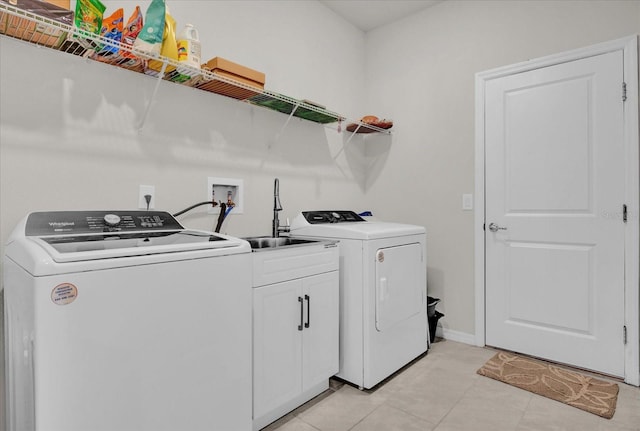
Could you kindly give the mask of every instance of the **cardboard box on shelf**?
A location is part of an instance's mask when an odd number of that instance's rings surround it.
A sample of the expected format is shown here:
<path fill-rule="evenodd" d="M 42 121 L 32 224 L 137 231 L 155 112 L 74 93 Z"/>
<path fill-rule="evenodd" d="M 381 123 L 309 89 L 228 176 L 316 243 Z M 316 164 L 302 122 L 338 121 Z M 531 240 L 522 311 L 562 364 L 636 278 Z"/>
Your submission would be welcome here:
<path fill-rule="evenodd" d="M 62 8 L 70 10 L 70 0 L 44 0 L 47 2 L 55 5 Z"/>
<path fill-rule="evenodd" d="M 265 77 L 264 73 L 257 71 L 230 61 L 220 57 L 216 57 L 201 66 L 203 70 L 212 72 L 217 76 L 232 80 L 244 85 L 257 88 L 255 91 L 251 89 L 236 85 L 220 80 L 215 79 L 203 81 L 196 86 L 197 88 L 241 100 L 250 98 L 258 94 L 264 89 Z"/>
<path fill-rule="evenodd" d="M 218 76 L 225 78 L 230 79 L 243 84 L 258 88 L 263 91 L 265 84 L 254 81 L 243 76 L 234 74 L 221 69 L 216 69 L 213 73 Z"/>
<path fill-rule="evenodd" d="M 4 34 L 37 44 L 57 48 L 63 43 L 67 36 L 67 32 L 52 25 L 35 21 L 8 13 L 0 12 L 0 33 Z M 47 19 L 71 26 L 73 25 L 73 12 L 50 3 L 38 0 L 18 0 L 14 3 L 7 0 L 0 0 L 0 2 L 18 8 Z"/>
<path fill-rule="evenodd" d="M 230 61 L 220 57 L 215 57 L 203 65 L 202 68 L 229 78 L 237 80 L 240 78 L 244 78 L 242 82 L 246 80 L 251 81 L 251 85 L 263 89 L 265 82 L 265 74 L 247 67 Z"/>

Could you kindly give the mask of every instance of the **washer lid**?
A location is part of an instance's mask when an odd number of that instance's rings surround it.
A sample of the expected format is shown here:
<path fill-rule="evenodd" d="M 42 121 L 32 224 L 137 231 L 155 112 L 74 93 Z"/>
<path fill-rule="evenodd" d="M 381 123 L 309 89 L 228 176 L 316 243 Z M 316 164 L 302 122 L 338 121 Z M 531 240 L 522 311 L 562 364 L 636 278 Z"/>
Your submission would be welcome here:
<path fill-rule="evenodd" d="M 83 236 L 33 237 L 28 238 L 44 248 L 55 262 L 69 262 L 111 258 L 133 256 L 181 252 L 195 250 L 227 248 L 240 246 L 238 239 L 221 236 L 207 232 L 184 230 L 172 232 L 148 232 Z"/>
<path fill-rule="evenodd" d="M 228 249 L 222 254 L 228 254 L 230 248 L 239 248 L 243 251 L 251 251 L 245 241 L 235 238 L 209 232 L 184 229 L 169 213 L 157 211 L 60 211 L 31 213 L 14 231 L 8 243 L 35 243 L 55 262 L 76 262 L 123 257 L 127 257 L 213 249 Z M 7 247 L 7 253 L 14 253 L 14 247 Z"/>

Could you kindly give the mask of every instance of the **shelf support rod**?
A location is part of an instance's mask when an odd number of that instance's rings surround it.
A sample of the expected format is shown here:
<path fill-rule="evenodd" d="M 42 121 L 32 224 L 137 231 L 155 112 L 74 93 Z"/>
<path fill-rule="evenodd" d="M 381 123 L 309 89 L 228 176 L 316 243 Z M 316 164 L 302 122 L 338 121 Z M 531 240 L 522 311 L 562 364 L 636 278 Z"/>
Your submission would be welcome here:
<path fill-rule="evenodd" d="M 275 137 L 275 142 L 277 142 L 278 141 L 280 136 L 284 130 L 287 126 L 294 115 L 294 114 L 300 105 L 300 102 L 298 101 L 293 108 L 287 119 Z"/>
<path fill-rule="evenodd" d="M 356 128 L 351 134 L 347 140 L 342 146 L 340 150 L 335 156 L 333 159 L 336 160 L 343 151 L 348 144 L 353 138 L 362 125 L 363 124 L 359 123 L 358 124 Z"/>
<path fill-rule="evenodd" d="M 148 103 L 142 118 L 139 126 L 138 131 L 141 132 L 147 119 L 153 102 L 159 89 L 160 83 L 164 76 L 168 63 L 165 59 L 162 64 L 162 66 L 160 71 L 150 99 Z"/>
<path fill-rule="evenodd" d="M 362 124 L 363 123 L 359 123 L 356 128 L 352 133 L 350 137 L 347 140 L 344 145 L 345 146 L 351 141 L 356 134 L 359 129 L 361 128 Z"/>

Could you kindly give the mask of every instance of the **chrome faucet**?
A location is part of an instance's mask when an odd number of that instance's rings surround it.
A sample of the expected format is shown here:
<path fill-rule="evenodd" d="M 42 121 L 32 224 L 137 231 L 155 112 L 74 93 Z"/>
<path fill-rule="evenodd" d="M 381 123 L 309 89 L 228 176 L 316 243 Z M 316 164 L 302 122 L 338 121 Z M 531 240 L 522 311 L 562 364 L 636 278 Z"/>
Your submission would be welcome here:
<path fill-rule="evenodd" d="M 279 237 L 280 232 L 289 232 L 289 226 L 280 226 L 279 217 L 278 212 L 283 210 L 280 202 L 279 193 L 279 179 L 275 177 L 274 186 L 274 205 L 273 212 L 272 233 L 272 237 L 276 238 Z"/>

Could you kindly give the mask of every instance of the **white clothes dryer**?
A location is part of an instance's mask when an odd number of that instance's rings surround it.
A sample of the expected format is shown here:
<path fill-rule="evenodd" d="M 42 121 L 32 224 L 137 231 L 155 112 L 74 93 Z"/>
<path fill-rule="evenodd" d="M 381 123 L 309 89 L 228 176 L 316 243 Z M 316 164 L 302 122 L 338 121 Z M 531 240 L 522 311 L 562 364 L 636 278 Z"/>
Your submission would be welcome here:
<path fill-rule="evenodd" d="M 370 389 L 414 359 L 427 351 L 429 343 L 428 321 L 426 311 L 426 233 L 424 227 L 413 225 L 366 220 L 352 211 L 305 211 L 295 217 L 290 228 L 291 236 L 340 240 L 340 370 L 337 376 L 362 388 Z"/>
<path fill-rule="evenodd" d="M 7 244 L 4 263 L 7 393 L 7 430 L 12 431 L 120 431 L 231 430 L 248 431 L 252 429 L 251 297 L 250 246 L 246 241 L 209 232 L 184 229 L 169 213 L 155 211 L 64 211 L 30 213 L 14 230 Z"/>

